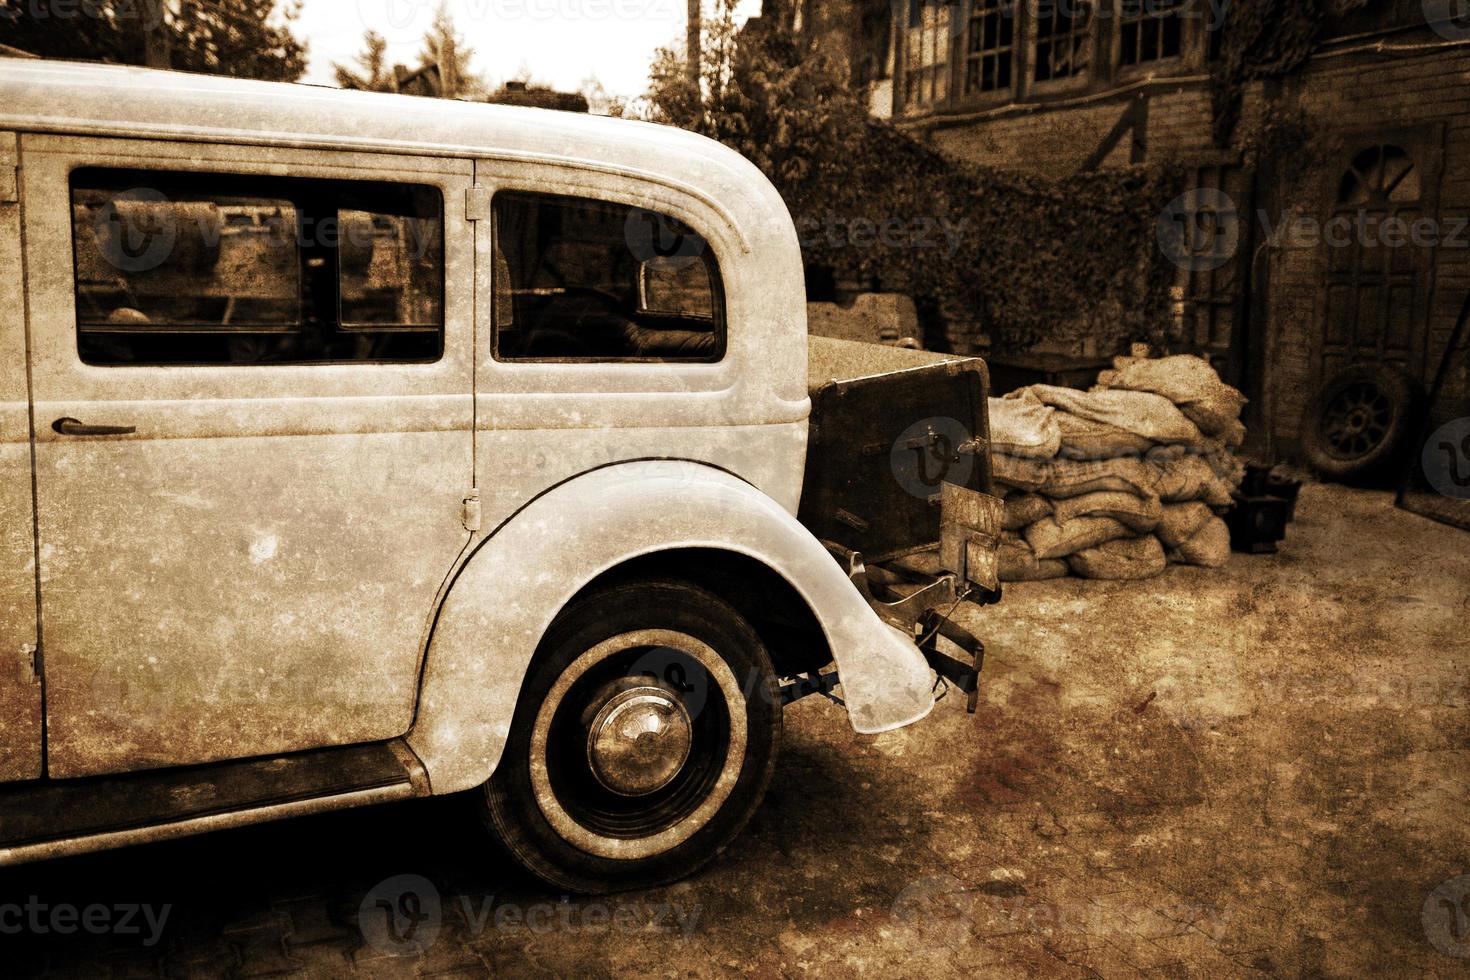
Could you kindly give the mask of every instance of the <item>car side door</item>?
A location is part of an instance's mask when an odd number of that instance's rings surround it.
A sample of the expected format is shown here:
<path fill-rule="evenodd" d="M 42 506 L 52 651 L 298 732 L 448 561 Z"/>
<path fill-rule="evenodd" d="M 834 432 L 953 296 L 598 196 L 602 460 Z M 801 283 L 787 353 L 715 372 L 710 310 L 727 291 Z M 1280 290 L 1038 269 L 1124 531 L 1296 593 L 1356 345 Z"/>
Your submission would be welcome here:
<path fill-rule="evenodd" d="M 36 466 L 49 773 L 61 777 L 190 764 L 394 738 L 409 729 L 414 709 L 422 644 L 438 592 L 468 540 L 461 505 L 472 484 L 473 233 L 462 208 L 473 171 L 468 161 L 289 148 L 35 136 L 23 141 L 35 412 Z"/>

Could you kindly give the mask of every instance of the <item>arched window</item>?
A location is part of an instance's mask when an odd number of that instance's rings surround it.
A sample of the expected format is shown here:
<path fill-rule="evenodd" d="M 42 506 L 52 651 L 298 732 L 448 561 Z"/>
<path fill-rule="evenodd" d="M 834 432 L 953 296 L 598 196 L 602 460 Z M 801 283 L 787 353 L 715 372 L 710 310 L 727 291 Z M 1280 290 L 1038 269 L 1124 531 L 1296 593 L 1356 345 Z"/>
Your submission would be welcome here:
<path fill-rule="evenodd" d="M 1418 202 L 1422 193 L 1418 171 L 1409 155 L 1401 148 L 1390 145 L 1380 145 L 1364 150 L 1355 157 L 1341 181 L 1338 202 L 1341 206 L 1383 206 Z"/>
<path fill-rule="evenodd" d="M 1412 155 L 1399 146 L 1379 143 L 1356 152 L 1339 179 L 1333 217 L 1323 236 L 1329 254 L 1321 367 L 1324 379 L 1350 364 L 1368 361 L 1411 368 L 1424 333 L 1424 274 L 1431 246 L 1420 233 L 1425 219 L 1421 173 Z"/>

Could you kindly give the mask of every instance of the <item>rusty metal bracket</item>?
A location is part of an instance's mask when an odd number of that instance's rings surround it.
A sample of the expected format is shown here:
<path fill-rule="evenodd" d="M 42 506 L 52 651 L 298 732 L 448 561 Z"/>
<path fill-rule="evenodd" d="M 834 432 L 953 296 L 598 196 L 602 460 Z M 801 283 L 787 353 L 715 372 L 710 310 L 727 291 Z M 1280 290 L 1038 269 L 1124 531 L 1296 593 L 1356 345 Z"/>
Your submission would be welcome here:
<path fill-rule="evenodd" d="M 919 584 L 915 590 L 905 595 L 872 580 L 861 554 L 829 541 L 823 543 L 843 567 L 850 580 L 884 622 L 912 635 L 924 615 L 934 607 L 950 607 L 969 595 L 969 587 L 961 585 L 959 577 L 950 573 L 940 575 L 925 583 Z"/>
<path fill-rule="evenodd" d="M 822 695 L 842 704 L 841 700 L 829 693 L 841 682 L 836 670 L 825 673 L 810 673 L 799 675 L 790 683 L 782 686 L 779 690 L 781 706 L 784 706 L 814 694 Z"/>
<path fill-rule="evenodd" d="M 978 637 L 954 623 L 937 610 L 929 610 L 920 622 L 923 640 L 920 648 L 933 670 L 967 695 L 967 712 L 973 714 L 978 707 L 979 678 L 984 662 L 984 644 Z M 971 656 L 971 663 L 967 664 L 939 650 L 937 645 L 939 637 L 945 638 Z"/>

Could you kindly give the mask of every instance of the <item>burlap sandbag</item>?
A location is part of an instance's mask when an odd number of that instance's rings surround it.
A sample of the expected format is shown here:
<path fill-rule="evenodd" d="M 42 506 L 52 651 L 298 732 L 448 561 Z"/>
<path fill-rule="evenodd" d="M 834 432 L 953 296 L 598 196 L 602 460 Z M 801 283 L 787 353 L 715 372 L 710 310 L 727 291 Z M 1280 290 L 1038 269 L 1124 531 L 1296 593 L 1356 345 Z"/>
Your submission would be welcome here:
<path fill-rule="evenodd" d="M 1057 411 L 1034 398 L 991 398 L 988 402 L 991 447 L 992 451 L 1016 457 L 1035 459 L 1048 459 L 1056 455 L 1060 446 L 1061 434 L 1054 417 Z"/>
<path fill-rule="evenodd" d="M 1135 534 L 1145 534 L 1155 530 L 1163 514 L 1163 508 L 1158 498 L 1154 496 L 1141 497 L 1131 493 L 1117 492 L 1096 492 L 1058 501 L 1054 504 L 1053 512 L 1057 521 L 1064 524 L 1082 517 L 1095 516 L 1108 517 L 1120 522 Z"/>
<path fill-rule="evenodd" d="M 1239 419 L 1245 401 L 1243 396 L 1237 399 L 1239 392 L 1222 384 L 1219 391 L 1199 400 L 1177 404 L 1182 413 L 1198 426 L 1203 434 L 1209 437 L 1224 437 L 1228 443 L 1236 432 L 1243 434 L 1244 428 Z"/>
<path fill-rule="evenodd" d="M 1193 501 L 1203 501 L 1213 507 L 1228 507 L 1232 505 L 1231 486 L 1219 477 L 1206 458 L 1193 454 L 1186 454 L 1166 463 L 1155 486 L 1159 497 L 1166 503 L 1179 503 Z"/>
<path fill-rule="evenodd" d="M 1024 539 L 1008 536 L 1002 543 L 999 554 L 999 577 L 1002 582 L 1042 581 L 1066 576 L 1071 573 L 1065 560 L 1055 559 L 1039 560 Z"/>
<path fill-rule="evenodd" d="M 1237 420 L 1231 420 L 1218 431 L 1207 438 L 1206 445 L 1213 446 L 1228 452 L 1232 452 L 1240 448 L 1247 436 L 1247 430 L 1243 423 Z"/>
<path fill-rule="evenodd" d="M 1024 533 L 1025 539 L 1038 559 L 1064 558 L 1078 551 L 1129 535 L 1127 527 L 1115 519 L 1104 517 L 1084 517 L 1061 524 L 1054 517 L 1047 517 L 1029 526 Z"/>
<path fill-rule="evenodd" d="M 1160 470 L 1139 459 L 1126 457 L 1112 459 L 1089 461 L 1077 461 L 1058 458 L 1051 461 L 1044 467 L 1038 487 L 1043 495 L 1056 499 L 1064 499 L 1096 492 L 1125 492 L 1143 497 L 1156 496 L 1156 486 L 1160 477 Z"/>
<path fill-rule="evenodd" d="M 1005 531 L 1020 531 L 1026 527 L 1052 514 L 1053 510 L 1053 503 L 1046 498 L 1032 493 L 1025 493 L 1005 499 L 1003 526 Z"/>
<path fill-rule="evenodd" d="M 1123 581 L 1150 578 L 1163 572 L 1168 564 L 1165 553 L 1157 538 L 1152 535 L 1118 539 L 1075 553 L 1068 558 L 1067 563 L 1072 572 L 1082 577 L 1090 579 Z"/>
<path fill-rule="evenodd" d="M 1158 443 L 1196 445 L 1203 441 L 1203 433 L 1168 398 L 1150 392 L 1096 388 L 1089 392 L 1047 385 L 1034 385 L 1005 397 L 1010 398 L 1023 397 L 1028 394 L 1046 404 L 1079 417 L 1115 426 Z"/>
<path fill-rule="evenodd" d="M 1127 456 L 1143 457 L 1155 446 L 1149 439 L 1113 425 L 1079 417 L 1067 412 L 1057 411 L 1053 417 L 1060 434 L 1059 452 L 1064 457 L 1076 460 L 1101 460 Z"/>
<path fill-rule="evenodd" d="M 1237 449 L 1244 439 L 1244 429 L 1238 421 L 1247 400 L 1240 391 L 1222 382 L 1218 374 L 1205 360 L 1191 354 L 1154 359 L 1116 358 L 1113 371 L 1101 372 L 1097 388 L 1149 392 L 1168 398 L 1205 436 L 1220 439 L 1228 449 Z"/>
<path fill-rule="evenodd" d="M 1171 551 L 1170 558 L 1179 563 L 1209 568 L 1223 567 L 1229 560 L 1231 553 L 1230 533 L 1227 524 L 1220 518 L 1212 515 L 1197 532 Z"/>
<path fill-rule="evenodd" d="M 1174 549 L 1193 536 L 1208 522 L 1215 517 L 1208 505 L 1201 502 L 1187 502 L 1183 503 L 1164 505 L 1161 519 L 1155 532 L 1166 548 Z"/>
<path fill-rule="evenodd" d="M 996 452 L 992 456 L 992 471 L 995 481 L 1003 486 L 1031 492 L 1039 490 L 1048 478 L 1052 461 L 1032 459 Z"/>

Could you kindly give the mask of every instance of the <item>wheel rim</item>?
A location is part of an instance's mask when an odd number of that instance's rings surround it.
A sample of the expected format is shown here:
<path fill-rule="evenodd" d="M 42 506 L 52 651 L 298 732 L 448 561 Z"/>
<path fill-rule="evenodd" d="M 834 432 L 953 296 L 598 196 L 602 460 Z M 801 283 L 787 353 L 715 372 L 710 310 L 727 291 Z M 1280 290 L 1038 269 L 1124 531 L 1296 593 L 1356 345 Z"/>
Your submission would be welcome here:
<path fill-rule="evenodd" d="M 537 713 L 531 736 L 530 775 L 536 804 L 552 828 L 572 845 L 602 858 L 637 859 L 662 853 L 689 839 L 717 813 L 733 789 L 743 764 L 747 735 L 744 697 L 732 670 L 712 647 L 691 635 L 671 630 L 639 630 L 609 638 L 580 655 L 554 683 Z"/>
<path fill-rule="evenodd" d="M 1355 459 L 1368 455 L 1385 441 L 1392 427 L 1394 409 L 1391 400 L 1376 384 L 1364 381 L 1347 385 L 1331 399 L 1322 417 L 1321 432 L 1328 451 L 1339 459 Z"/>
<path fill-rule="evenodd" d="M 622 796 L 644 796 L 664 788 L 675 778 L 689 758 L 693 740 L 693 723 L 678 693 L 661 686 L 646 685 L 618 691 L 607 698 L 587 727 L 587 754 L 589 767 L 601 785 Z"/>

